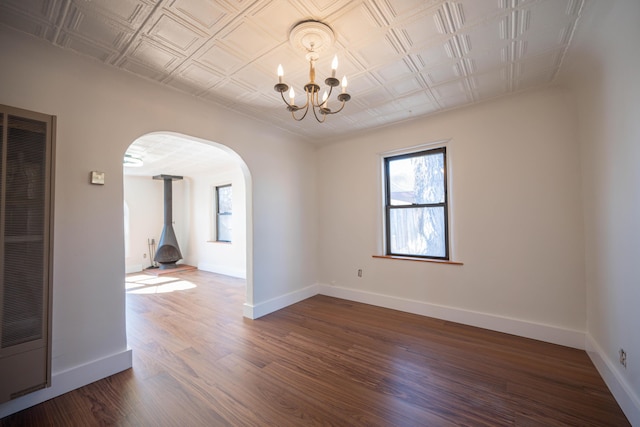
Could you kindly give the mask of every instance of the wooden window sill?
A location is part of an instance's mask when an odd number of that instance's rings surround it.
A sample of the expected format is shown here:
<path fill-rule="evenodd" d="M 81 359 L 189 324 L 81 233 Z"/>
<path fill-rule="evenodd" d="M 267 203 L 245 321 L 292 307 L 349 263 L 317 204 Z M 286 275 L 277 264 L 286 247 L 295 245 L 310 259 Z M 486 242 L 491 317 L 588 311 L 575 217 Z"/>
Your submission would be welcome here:
<path fill-rule="evenodd" d="M 424 262 L 444 264 L 459 265 L 463 265 L 463 263 L 461 262 L 446 260 L 430 259 L 414 257 L 397 256 L 385 255 L 372 255 L 373 258 L 380 258 L 387 259 L 402 260 L 411 261 Z"/>

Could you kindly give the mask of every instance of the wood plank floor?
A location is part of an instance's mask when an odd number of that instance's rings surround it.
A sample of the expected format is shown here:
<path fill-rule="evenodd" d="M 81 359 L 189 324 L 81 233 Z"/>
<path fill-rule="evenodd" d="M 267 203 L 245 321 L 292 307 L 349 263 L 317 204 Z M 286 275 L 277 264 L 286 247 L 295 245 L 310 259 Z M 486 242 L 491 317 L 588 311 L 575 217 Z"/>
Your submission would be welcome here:
<path fill-rule="evenodd" d="M 319 295 L 254 321 L 241 317 L 245 289 L 244 281 L 210 273 L 195 271 L 160 277 L 128 276 L 128 339 L 134 355 L 134 368 L 0 420 L 0 426 L 302 426 L 307 425 L 370 426 L 628 426 L 628 422 L 584 351 L 568 348 Z"/>

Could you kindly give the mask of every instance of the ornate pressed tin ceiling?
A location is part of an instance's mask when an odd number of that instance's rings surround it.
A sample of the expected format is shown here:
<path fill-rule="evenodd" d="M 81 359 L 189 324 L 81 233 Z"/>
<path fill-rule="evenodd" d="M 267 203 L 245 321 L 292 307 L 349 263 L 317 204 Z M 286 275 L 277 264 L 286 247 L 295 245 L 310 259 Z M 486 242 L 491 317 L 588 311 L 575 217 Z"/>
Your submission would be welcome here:
<path fill-rule="evenodd" d="M 585 0 L 330 0 L 0 0 L 0 23 L 108 64 L 235 110 L 309 138 L 325 138 L 352 131 L 373 128 L 475 103 L 551 83 L 559 72 L 585 5 Z M 327 23 L 335 31 L 335 42 L 330 52 L 323 53 L 317 64 L 318 80 L 324 80 L 329 72 L 331 59 L 337 52 L 340 63 L 337 76 L 347 75 L 352 98 L 341 114 L 329 117 L 324 124 L 293 121 L 273 87 L 277 81 L 276 70 L 279 63 L 283 65 L 288 83 L 301 90 L 308 79 L 308 62 L 289 42 L 289 31 L 298 21 L 314 19 Z"/>

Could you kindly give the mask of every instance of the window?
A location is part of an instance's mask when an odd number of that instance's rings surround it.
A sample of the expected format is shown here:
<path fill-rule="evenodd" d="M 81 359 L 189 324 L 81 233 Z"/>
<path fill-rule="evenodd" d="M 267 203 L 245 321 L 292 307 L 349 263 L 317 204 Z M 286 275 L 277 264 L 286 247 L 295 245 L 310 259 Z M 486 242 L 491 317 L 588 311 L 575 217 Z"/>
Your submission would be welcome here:
<path fill-rule="evenodd" d="M 220 186 L 216 187 L 215 207 L 216 217 L 216 241 L 223 242 L 231 242 L 232 226 L 232 187 L 230 183 L 229 185 Z"/>
<path fill-rule="evenodd" d="M 404 256 L 449 260 L 448 229 L 448 218 L 446 168 L 446 147 L 422 151 L 384 158 L 385 193 L 386 255 Z"/>

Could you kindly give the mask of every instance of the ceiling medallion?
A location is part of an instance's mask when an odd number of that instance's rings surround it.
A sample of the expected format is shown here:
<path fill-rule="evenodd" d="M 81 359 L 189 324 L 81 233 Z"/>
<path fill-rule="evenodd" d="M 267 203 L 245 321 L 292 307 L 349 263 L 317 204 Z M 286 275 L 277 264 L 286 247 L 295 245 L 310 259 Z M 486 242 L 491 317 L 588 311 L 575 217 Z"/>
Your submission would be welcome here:
<path fill-rule="evenodd" d="M 306 59 L 309 63 L 309 81 L 304 87 L 306 102 L 301 106 L 295 104 L 295 93 L 293 88 L 283 82 L 283 69 L 281 65 L 278 66 L 278 82 L 273 88 L 280 93 L 283 101 L 295 120 L 300 121 L 306 117 L 310 107 L 317 121 L 323 123 L 328 115 L 340 112 L 351 97 L 346 91 L 347 83 L 346 75 L 342 80 L 342 91 L 336 98 L 341 103 L 338 109 L 333 110 L 327 105 L 334 87 L 340 86 L 340 81 L 335 77 L 338 64 L 337 54 L 332 61 L 331 76 L 323 81 L 328 88 L 324 93 L 320 101 L 319 97 L 320 87 L 315 81 L 315 63 L 319 57 L 319 53 L 327 50 L 333 45 L 335 38 L 333 31 L 328 25 L 318 21 L 311 20 L 301 22 L 295 25 L 290 32 L 289 39 L 292 46 L 304 52 Z M 289 91 L 289 103 L 284 96 L 285 91 Z M 304 111 L 300 117 L 295 116 L 297 111 Z"/>

